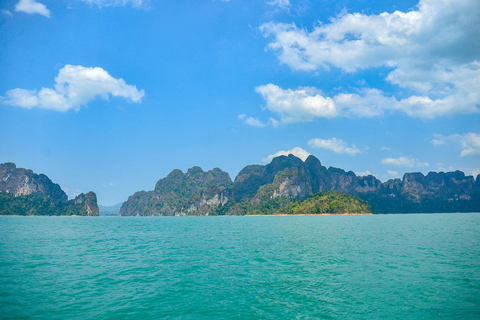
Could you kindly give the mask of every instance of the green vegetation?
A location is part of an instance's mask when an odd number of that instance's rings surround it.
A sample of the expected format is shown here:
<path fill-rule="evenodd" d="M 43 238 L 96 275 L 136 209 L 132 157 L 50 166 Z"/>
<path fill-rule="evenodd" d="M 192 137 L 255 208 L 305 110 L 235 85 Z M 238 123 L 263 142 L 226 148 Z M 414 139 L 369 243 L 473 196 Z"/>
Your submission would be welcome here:
<path fill-rule="evenodd" d="M 288 214 L 341 214 L 350 213 L 354 214 L 363 213 L 371 213 L 370 207 L 367 203 L 356 196 L 352 196 L 335 191 L 331 191 L 326 193 L 320 193 L 314 194 L 304 200 L 299 200 L 289 204 L 277 211 L 277 213 Z"/>
<path fill-rule="evenodd" d="M 199 167 L 192 167 L 186 174 L 179 170 L 174 170 L 165 178 L 159 180 L 153 191 L 134 193 L 122 206 L 119 215 L 268 215 L 280 213 L 291 214 L 326 214 L 367 212 L 378 213 L 451 212 L 478 212 L 480 208 L 480 174 L 476 179 L 459 171 L 443 173 L 430 172 L 426 175 L 419 173 L 406 173 L 402 179 L 393 179 L 383 183 L 373 176 L 357 176 L 354 172 L 332 167 L 326 169 L 316 157 L 310 156 L 304 161 L 292 155 L 275 157 L 268 165 L 248 165 L 240 171 L 233 183 L 227 173 L 217 169 L 205 172 Z M 328 193 L 316 194 L 328 191 L 337 191 Z"/>
<path fill-rule="evenodd" d="M 87 211 L 85 208 L 85 202 L 77 203 L 73 200 L 68 201 L 60 201 L 44 195 L 36 194 L 25 195 L 14 197 L 12 194 L 4 192 L 0 192 L 0 215 L 15 215 L 30 216 L 35 215 L 48 216 L 57 215 L 55 216 L 76 215 L 88 215 Z M 87 192 L 86 198 L 89 203 L 96 203 L 96 196 L 93 200 L 91 194 Z"/>
<path fill-rule="evenodd" d="M 387 194 L 379 193 L 374 193 L 360 194 L 359 196 L 370 204 L 372 209 L 372 213 L 376 214 L 387 213 L 423 213 L 446 212 L 478 212 L 480 208 L 480 192 L 473 193 L 473 196 L 469 199 L 460 199 L 452 197 L 444 199 L 438 198 L 434 196 L 425 196 L 419 199 L 416 198 L 410 194 L 399 191 L 393 191 Z"/>
<path fill-rule="evenodd" d="M 213 214 L 222 215 L 228 214 L 231 215 L 250 215 L 299 214 L 339 214 L 350 213 L 354 214 L 365 213 L 371 213 L 370 207 L 367 203 L 356 196 L 352 196 L 335 191 L 313 194 L 305 199 L 294 200 L 285 196 L 274 197 L 270 196 L 273 190 L 268 190 L 274 186 L 270 184 L 261 187 L 254 200 L 252 201 L 247 200 L 233 204 L 229 203 L 223 206 L 218 206 Z"/>

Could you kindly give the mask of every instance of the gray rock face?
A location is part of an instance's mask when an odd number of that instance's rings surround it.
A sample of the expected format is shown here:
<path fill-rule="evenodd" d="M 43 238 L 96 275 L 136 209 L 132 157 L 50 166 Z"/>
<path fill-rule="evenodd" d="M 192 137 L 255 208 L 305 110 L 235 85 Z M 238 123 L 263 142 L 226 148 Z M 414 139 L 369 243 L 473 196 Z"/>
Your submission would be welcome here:
<path fill-rule="evenodd" d="M 57 199 L 62 202 L 66 202 L 68 198 L 59 185 L 52 182 L 46 175 L 33 173 L 33 171 L 22 168 L 17 168 L 14 163 L 5 163 L 0 165 L 0 191 L 12 194 L 16 197 L 18 196 L 25 195 L 38 194 Z"/>
<path fill-rule="evenodd" d="M 209 215 L 220 205 L 225 205 L 232 197 L 232 181 L 227 173 L 217 168 L 205 172 L 199 167 L 192 167 L 185 173 L 178 169 L 174 170 L 165 178 L 158 180 L 153 191 L 140 191 L 129 197 L 127 201 L 123 204 L 120 210 L 120 215 L 125 216 L 137 215 L 142 216 L 146 215 L 150 216 L 167 215 L 165 216 L 182 215 Z"/>
<path fill-rule="evenodd" d="M 85 193 L 87 194 L 82 193 L 75 197 L 73 201 L 77 206 L 81 206 L 81 211 L 86 212 L 86 215 L 91 216 L 98 216 L 99 214 L 99 208 L 97 202 L 97 198 L 95 193 L 90 191 L 91 192 Z"/>
<path fill-rule="evenodd" d="M 370 203 L 373 213 L 402 212 L 423 212 L 480 211 L 480 175 L 475 179 L 459 171 L 444 173 L 431 172 L 425 176 L 421 173 L 406 173 L 402 179 L 392 179 L 383 183 L 372 175 L 359 177 L 354 172 L 332 167 L 325 168 L 315 156 L 309 156 L 305 162 L 293 155 L 276 157 L 268 165 L 248 165 L 240 171 L 233 183 L 227 173 L 217 169 L 205 172 L 199 167 L 193 167 L 185 173 L 179 170 L 174 170 L 165 178 L 158 181 L 153 191 L 135 193 L 122 206 L 121 215 L 206 215 L 215 214 L 215 207 L 227 206 L 226 214 L 241 214 L 245 207 L 242 203 L 249 207 L 268 202 L 271 199 L 286 198 L 292 200 L 303 199 L 313 193 L 335 191 L 359 196 Z"/>
<path fill-rule="evenodd" d="M 0 193 L 3 199 L 1 205 L 0 214 L 37 215 L 98 215 L 98 208 L 96 194 L 93 192 L 78 195 L 75 199 L 69 201 L 68 197 L 58 184 L 54 183 L 44 174 L 37 174 L 30 170 L 22 168 L 17 168 L 14 163 L 5 163 L 0 165 Z"/>

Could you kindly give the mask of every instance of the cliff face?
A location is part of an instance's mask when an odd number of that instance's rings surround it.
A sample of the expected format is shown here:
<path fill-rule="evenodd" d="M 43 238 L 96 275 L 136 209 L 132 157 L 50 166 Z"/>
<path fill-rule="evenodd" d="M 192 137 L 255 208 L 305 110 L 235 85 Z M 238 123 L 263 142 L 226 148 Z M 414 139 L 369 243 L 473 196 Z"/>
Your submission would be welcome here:
<path fill-rule="evenodd" d="M 17 168 L 14 163 L 5 163 L 0 165 L 0 191 L 12 194 L 14 197 L 23 196 L 34 194 L 46 196 L 61 202 L 66 202 L 68 198 L 59 185 L 52 182 L 46 175 L 33 173 L 33 171 L 22 168 Z"/>
<path fill-rule="evenodd" d="M 217 169 L 205 172 L 200 167 L 193 167 L 185 173 L 179 170 L 174 170 L 165 178 L 158 181 L 153 191 L 135 193 L 122 206 L 121 215 L 206 215 L 219 214 L 242 215 L 247 213 L 254 214 L 263 214 L 274 211 L 294 201 L 304 199 L 313 193 L 336 191 L 346 194 L 357 195 L 370 204 L 373 213 L 388 213 L 480 211 L 480 175 L 476 180 L 460 171 L 444 173 L 431 172 L 425 176 L 421 173 L 406 173 L 402 179 L 392 179 L 383 183 L 372 175 L 359 177 L 354 172 L 332 167 L 325 168 L 315 156 L 309 156 L 305 162 L 293 155 L 276 157 L 268 165 L 249 165 L 242 169 L 232 183 L 227 173 Z"/>
<path fill-rule="evenodd" d="M 127 201 L 123 204 L 120 210 L 120 215 L 124 216 L 141 215 L 165 215 L 169 216 L 174 215 L 209 215 L 219 206 L 226 204 L 229 200 L 233 199 L 232 192 L 232 181 L 227 173 L 217 168 L 205 172 L 199 167 L 192 167 L 185 173 L 178 169 L 174 170 L 165 178 L 161 179 L 157 182 L 154 191 L 140 191 L 129 197 Z"/>
<path fill-rule="evenodd" d="M 374 192 L 366 193 L 359 193 L 360 197 L 369 202 L 374 213 L 392 213 L 433 212 L 457 212 L 480 211 L 480 187 L 479 178 L 475 179 L 471 176 L 467 176 L 461 171 L 453 172 L 430 172 L 426 176 L 421 173 L 406 173 L 401 181 L 400 179 L 389 180 L 383 184 L 381 188 Z"/>
<path fill-rule="evenodd" d="M 76 207 L 78 207 L 78 212 L 87 213 L 83 215 L 94 216 L 98 216 L 99 214 L 99 207 L 98 207 L 96 194 L 91 191 L 85 194 L 83 192 L 74 198 L 73 202 Z"/>
<path fill-rule="evenodd" d="M 342 169 L 322 166 L 319 160 L 313 156 L 309 156 L 304 163 L 293 155 L 276 157 L 270 164 L 263 166 L 249 166 L 242 170 L 237 177 L 234 184 L 234 197 L 242 201 L 249 201 L 253 204 L 267 203 L 266 198 L 286 197 L 291 200 L 302 199 L 312 193 L 331 191 L 337 191 L 352 195 L 357 195 L 369 202 L 374 213 L 444 212 L 455 212 L 480 211 L 480 187 L 479 176 L 476 180 L 471 176 L 466 176 L 462 171 L 448 172 L 431 172 L 425 176 L 421 173 L 406 173 L 402 180 L 398 179 L 389 180 L 383 183 L 372 175 L 359 177 L 351 171 L 346 172 Z M 236 193 L 241 190 L 240 196 Z M 263 186 L 258 187 L 263 182 Z"/>
<path fill-rule="evenodd" d="M 98 207 L 95 193 L 91 192 L 85 194 L 81 194 L 74 199 L 69 201 L 67 196 L 58 184 L 53 183 L 46 175 L 33 173 L 33 171 L 22 168 L 17 168 L 14 163 L 5 163 L 0 165 L 0 215 L 98 215 Z"/>

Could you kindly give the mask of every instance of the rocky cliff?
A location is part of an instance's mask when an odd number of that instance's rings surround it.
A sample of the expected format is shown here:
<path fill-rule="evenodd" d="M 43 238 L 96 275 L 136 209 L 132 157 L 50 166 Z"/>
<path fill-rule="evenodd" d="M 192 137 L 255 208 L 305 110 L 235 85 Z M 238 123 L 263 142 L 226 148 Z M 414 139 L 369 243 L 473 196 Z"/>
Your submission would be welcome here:
<path fill-rule="evenodd" d="M 243 210 L 259 204 L 263 210 L 277 206 L 284 202 L 274 198 L 285 197 L 291 200 L 303 199 L 310 194 L 319 192 L 336 191 L 352 195 L 357 195 L 370 203 L 373 213 L 450 212 L 480 211 L 480 186 L 479 177 L 466 176 L 462 171 L 448 172 L 430 172 L 425 176 L 421 173 L 406 173 L 402 180 L 398 179 L 389 180 L 383 183 L 372 175 L 359 177 L 354 172 L 332 167 L 327 168 L 321 165 L 320 161 L 313 156 L 309 156 L 304 163 L 292 155 L 274 158 L 271 163 L 264 166 L 248 166 L 241 171 L 234 182 L 234 196 L 237 201 L 247 201 L 251 204 L 242 206 Z"/>
<path fill-rule="evenodd" d="M 372 175 L 359 177 L 354 172 L 332 167 L 326 168 L 315 156 L 310 156 L 304 161 L 292 155 L 275 157 L 268 165 L 249 165 L 242 169 L 232 183 L 227 173 L 217 169 L 205 172 L 200 167 L 192 167 L 186 174 L 179 170 L 174 170 L 165 178 L 158 181 L 153 191 L 135 193 L 122 206 L 121 215 L 201 215 L 224 214 L 234 215 L 274 213 L 280 208 L 294 201 L 302 200 L 313 194 L 321 192 L 336 191 L 351 195 L 357 195 L 362 199 L 368 201 L 373 213 L 449 212 L 480 211 L 480 186 L 479 177 L 466 176 L 460 171 L 443 173 L 431 172 L 425 176 L 421 173 L 406 173 L 402 179 L 392 179 L 383 183 Z"/>
<path fill-rule="evenodd" d="M 22 168 L 17 168 L 14 163 L 5 163 L 0 165 L 0 215 L 98 215 L 98 208 L 96 195 L 92 192 L 78 195 L 75 199 L 69 201 L 67 196 L 57 183 L 53 183 L 45 174 L 37 174 L 30 170 Z"/>
<path fill-rule="evenodd" d="M 32 170 L 28 170 L 23 168 L 17 168 L 14 163 L 4 163 L 0 165 L 0 192 L 5 192 L 15 196 L 13 197 L 24 196 L 35 194 L 45 196 L 51 198 L 56 201 L 65 202 L 69 199 L 68 198 L 59 185 L 54 183 L 44 174 L 35 174 Z"/>
<path fill-rule="evenodd" d="M 398 179 L 389 180 L 382 184 L 380 188 L 371 192 L 363 193 L 359 193 L 360 197 L 370 203 L 373 213 L 404 213 L 427 212 L 465 212 L 480 211 L 480 185 L 478 175 L 476 181 L 473 176 L 467 176 L 461 171 L 453 172 L 429 172 L 426 176 L 421 173 L 406 173 L 402 180 Z"/>
<path fill-rule="evenodd" d="M 151 216 L 164 215 L 168 216 L 177 215 L 208 215 L 212 213 L 220 206 L 222 206 L 233 199 L 232 190 L 232 180 L 227 173 L 217 168 L 205 172 L 199 167 L 192 167 L 185 173 L 178 169 L 174 170 L 165 178 L 158 180 L 153 191 L 143 191 L 137 192 L 131 196 L 123 204 L 120 210 L 120 216 L 145 215 Z"/>

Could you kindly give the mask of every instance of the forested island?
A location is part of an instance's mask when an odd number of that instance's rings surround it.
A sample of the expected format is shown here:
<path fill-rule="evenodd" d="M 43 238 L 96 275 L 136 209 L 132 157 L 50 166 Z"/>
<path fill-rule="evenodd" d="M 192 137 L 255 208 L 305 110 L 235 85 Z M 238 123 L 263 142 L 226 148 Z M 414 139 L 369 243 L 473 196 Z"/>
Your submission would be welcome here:
<path fill-rule="evenodd" d="M 249 165 L 242 169 L 233 182 L 227 173 L 217 168 L 205 172 L 199 167 L 192 167 L 185 173 L 178 169 L 174 170 L 166 177 L 158 180 L 153 191 L 139 191 L 130 196 L 120 209 L 120 216 L 153 216 L 164 215 L 168 216 L 197 215 L 265 215 L 278 213 L 292 203 L 300 203 L 315 194 L 333 191 L 357 197 L 369 204 L 373 214 L 386 213 L 470 212 L 480 212 L 480 175 L 475 178 L 460 171 L 450 172 L 430 172 L 426 176 L 421 173 L 406 173 L 402 179 L 392 179 L 383 183 L 372 175 L 358 177 L 354 172 L 332 167 L 327 168 L 321 164 L 320 160 L 311 155 L 304 161 L 291 155 L 275 157 L 268 165 Z M 302 208 L 308 208 L 307 202 Z"/>
<path fill-rule="evenodd" d="M 14 215 L 29 216 L 34 215 L 53 216 L 70 216 L 74 215 L 83 216 L 98 216 L 99 213 L 96 194 L 92 191 L 85 194 L 81 193 L 73 199 L 69 200 L 67 195 L 58 184 L 54 183 L 44 174 L 37 174 L 30 170 L 22 168 L 17 168 L 14 163 L 4 163 L 0 165 L 0 215 Z"/>
<path fill-rule="evenodd" d="M 240 171 L 233 182 L 228 173 L 217 168 L 205 172 L 199 167 L 192 167 L 185 173 L 177 169 L 173 170 L 168 176 L 157 181 L 153 191 L 139 191 L 130 196 L 120 208 L 120 216 L 173 216 L 307 214 L 375 213 L 480 212 L 480 175 L 475 178 L 460 171 L 450 172 L 430 172 L 426 176 L 421 173 L 406 173 L 402 180 L 394 179 L 382 182 L 373 176 L 357 176 L 354 172 L 332 167 L 326 168 L 315 156 L 310 156 L 304 161 L 292 155 L 275 157 L 268 165 L 248 165 Z M 84 215 L 97 216 L 99 212 L 96 196 L 94 192 L 83 193 L 70 200 L 62 189 L 43 174 L 36 174 L 29 170 L 17 167 L 12 163 L 0 164 L 0 215 Z"/>

